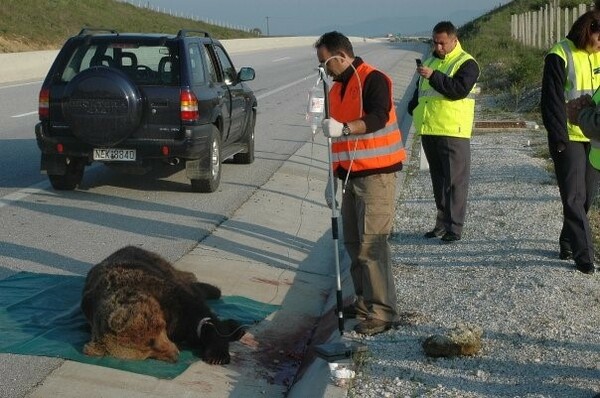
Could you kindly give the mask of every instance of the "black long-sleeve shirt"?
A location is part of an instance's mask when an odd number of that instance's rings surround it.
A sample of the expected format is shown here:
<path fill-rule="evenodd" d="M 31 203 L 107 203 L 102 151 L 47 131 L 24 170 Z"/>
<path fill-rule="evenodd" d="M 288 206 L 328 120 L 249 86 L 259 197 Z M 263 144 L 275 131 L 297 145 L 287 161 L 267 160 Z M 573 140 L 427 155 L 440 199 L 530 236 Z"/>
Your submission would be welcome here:
<path fill-rule="evenodd" d="M 435 69 L 429 79 L 430 86 L 445 97 L 451 100 L 459 100 L 467 97 L 477 81 L 480 74 L 479 66 L 475 60 L 469 59 L 460 65 L 458 69 L 453 76 L 449 76 Z M 411 100 L 408 105 L 408 112 L 411 116 L 418 103 L 418 81 L 417 86 Z"/>
<path fill-rule="evenodd" d="M 545 58 L 542 82 L 541 103 L 541 112 L 543 123 L 547 131 L 549 146 L 553 148 L 565 147 L 569 140 L 567 126 L 567 119 L 564 90 L 567 74 L 564 61 L 558 54 L 548 54 Z"/>

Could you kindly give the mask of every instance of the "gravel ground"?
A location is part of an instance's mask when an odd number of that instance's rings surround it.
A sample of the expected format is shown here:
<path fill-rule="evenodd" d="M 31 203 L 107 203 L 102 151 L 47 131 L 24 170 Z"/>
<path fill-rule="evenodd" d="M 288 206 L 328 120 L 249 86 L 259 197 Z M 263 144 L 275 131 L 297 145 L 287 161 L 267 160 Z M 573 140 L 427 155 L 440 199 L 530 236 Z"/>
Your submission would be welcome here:
<path fill-rule="evenodd" d="M 419 155 L 413 155 L 405 172 L 391 245 L 399 306 L 404 322 L 399 328 L 376 336 L 361 338 L 351 331 L 352 336 L 368 344 L 368 353 L 358 361 L 356 378 L 350 382 L 348 397 L 592 397 L 600 391 L 600 273 L 586 275 L 576 271 L 572 262 L 558 260 L 558 237 L 562 218 L 558 189 L 547 160 L 534 156 L 546 144 L 544 131 L 532 130 L 477 133 L 472 138 L 472 165 L 468 212 L 462 240 L 451 244 L 441 244 L 438 239 L 426 240 L 421 235 L 434 226 L 435 209 L 428 170 L 419 170 Z M 461 322 L 483 328 L 482 348 L 477 356 L 434 359 L 425 356 L 420 343 L 433 334 L 446 334 Z M 418 142 L 411 153 L 420 153 Z"/>

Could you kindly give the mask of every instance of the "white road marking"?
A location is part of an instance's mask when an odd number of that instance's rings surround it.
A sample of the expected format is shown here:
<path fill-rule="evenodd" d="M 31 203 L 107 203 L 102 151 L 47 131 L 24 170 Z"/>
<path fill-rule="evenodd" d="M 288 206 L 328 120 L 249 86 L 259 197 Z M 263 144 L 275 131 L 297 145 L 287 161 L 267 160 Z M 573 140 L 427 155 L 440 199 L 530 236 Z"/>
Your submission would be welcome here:
<path fill-rule="evenodd" d="M 284 57 L 276 59 L 275 59 L 271 62 L 279 62 L 284 61 L 292 58 L 288 56 L 289 57 Z"/>
<path fill-rule="evenodd" d="M 316 71 L 315 74 L 307 76 L 303 78 L 285 85 L 278 88 L 262 94 L 257 96 L 256 98 L 260 100 L 274 94 L 284 90 L 297 84 L 304 82 L 310 78 L 316 76 Z"/>
<path fill-rule="evenodd" d="M 34 115 L 38 113 L 38 111 L 33 111 L 31 112 L 26 113 L 10 116 L 13 118 L 18 118 L 28 116 Z"/>
<path fill-rule="evenodd" d="M 31 82 L 25 83 L 15 84 L 4 86 L 0 86 L 0 89 L 2 89 L 18 87 L 29 85 L 35 85 L 43 83 L 43 81 L 34 81 L 36 82 Z"/>
<path fill-rule="evenodd" d="M 36 184 L 32 185 L 28 187 L 4 196 L 0 198 L 0 208 L 7 206 L 13 203 L 21 200 L 33 194 L 39 193 L 46 190 L 50 185 L 48 181 L 43 181 Z"/>

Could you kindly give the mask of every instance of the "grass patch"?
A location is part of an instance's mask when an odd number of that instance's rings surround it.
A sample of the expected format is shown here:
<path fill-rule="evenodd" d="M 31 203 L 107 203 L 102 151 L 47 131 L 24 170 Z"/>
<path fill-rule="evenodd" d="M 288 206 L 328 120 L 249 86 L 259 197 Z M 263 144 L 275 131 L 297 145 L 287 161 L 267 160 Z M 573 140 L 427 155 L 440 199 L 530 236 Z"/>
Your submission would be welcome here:
<path fill-rule="evenodd" d="M 217 39 L 256 37 L 248 32 L 230 29 L 173 16 L 113 0 L 82 1 L 78 0 L 54 0 L 50 1 L 30 0 L 3 0 L 0 9 L 0 52 L 17 52 L 60 48 L 67 38 L 78 33 L 83 26 L 111 28 L 121 32 L 143 32 L 174 33 L 183 28 L 208 32 Z"/>
<path fill-rule="evenodd" d="M 541 85 L 541 73 L 543 66 L 544 50 L 527 47 L 512 39 L 510 26 L 511 14 L 527 11 L 532 7 L 536 7 L 537 2 L 533 0 L 515 0 L 488 13 L 462 26 L 458 31 L 464 46 L 475 58 L 479 62 L 481 70 L 480 82 L 486 92 L 509 94 L 513 99 L 507 103 L 506 110 L 513 110 L 517 109 L 523 96 L 530 90 Z"/>

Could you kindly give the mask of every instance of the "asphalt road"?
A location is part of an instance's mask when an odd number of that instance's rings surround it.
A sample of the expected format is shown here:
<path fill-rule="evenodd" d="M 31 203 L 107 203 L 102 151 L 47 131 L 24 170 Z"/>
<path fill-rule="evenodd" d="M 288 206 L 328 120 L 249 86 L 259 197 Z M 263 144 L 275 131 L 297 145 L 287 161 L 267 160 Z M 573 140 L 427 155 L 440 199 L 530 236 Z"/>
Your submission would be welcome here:
<path fill-rule="evenodd" d="M 264 50 L 232 54 L 235 66 L 253 66 L 258 74 L 256 80 L 250 83 L 258 98 L 258 114 L 256 128 L 256 161 L 251 165 L 224 164 L 220 191 L 210 194 L 192 193 L 183 171 L 174 169 L 173 174 L 149 177 L 143 177 L 119 174 L 101 165 L 87 167 L 81 188 L 71 192 L 53 191 L 45 176 L 39 173 L 40 154 L 35 141 L 34 126 L 37 121 L 37 97 L 41 81 L 0 85 L 0 217 L 2 224 L 0 231 L 0 279 L 22 270 L 34 272 L 85 275 L 90 267 L 124 245 L 133 244 L 158 252 L 171 261 L 175 261 L 189 251 L 227 218 L 273 175 L 276 170 L 312 136 L 304 117 L 308 90 L 315 84 L 317 60 L 312 46 L 284 49 Z M 63 361 L 58 359 L 0 354 L 0 397 L 22 397 Z M 412 80 L 414 70 L 398 70 L 399 63 L 407 64 L 408 50 L 414 51 L 414 44 L 383 43 L 355 43 L 355 53 L 398 79 Z M 394 93 L 401 98 L 404 93 Z"/>

